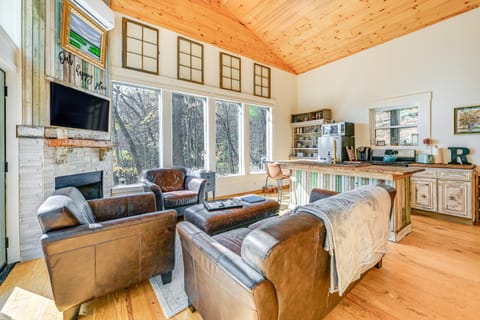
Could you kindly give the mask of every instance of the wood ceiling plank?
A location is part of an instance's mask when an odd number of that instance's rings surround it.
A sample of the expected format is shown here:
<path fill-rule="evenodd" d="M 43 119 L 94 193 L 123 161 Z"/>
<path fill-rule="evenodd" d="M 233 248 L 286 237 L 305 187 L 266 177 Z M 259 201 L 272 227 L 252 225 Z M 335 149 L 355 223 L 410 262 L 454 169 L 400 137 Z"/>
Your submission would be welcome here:
<path fill-rule="evenodd" d="M 360 51 L 396 38 L 456 15 L 480 6 L 480 0 L 451 1 L 447 0 L 347 0 L 304 0 L 300 1 L 280 0 L 166 0 L 159 3 L 153 0 L 111 0 L 112 8 L 122 7 L 119 11 L 140 19 L 172 30 L 195 39 L 210 43 L 226 50 L 249 57 L 257 61 L 296 73 L 302 73 Z"/>
<path fill-rule="evenodd" d="M 277 54 L 259 38 L 238 21 L 225 14 L 221 14 L 206 3 L 202 1 L 174 0 L 164 0 L 159 2 L 152 0 L 111 0 L 110 5 L 113 10 L 143 21 L 172 30 L 178 33 L 203 42 L 209 43 L 226 50 L 249 57 L 256 61 L 270 65 L 289 72 L 295 73 L 292 68 L 276 55 Z"/>
<path fill-rule="evenodd" d="M 331 41 L 331 37 L 322 39 L 329 44 L 327 50 L 312 50 L 307 54 L 308 50 L 303 50 L 295 57 L 298 59 L 286 59 L 290 64 L 294 65 L 297 72 L 302 73 L 320 65 L 313 62 L 323 60 L 323 64 L 331 62 L 368 48 L 377 45 L 435 23 L 443 19 L 449 15 L 454 15 L 478 7 L 478 3 L 466 3 L 464 7 L 459 9 L 455 6 L 452 7 L 452 1 L 424 1 L 413 7 L 397 8 L 398 11 L 393 11 L 389 8 L 392 14 L 387 14 L 388 19 L 383 19 L 374 23 L 368 23 L 357 28 L 362 34 L 355 35 L 355 29 L 348 28 L 349 32 L 340 33 L 337 40 L 342 41 Z"/>

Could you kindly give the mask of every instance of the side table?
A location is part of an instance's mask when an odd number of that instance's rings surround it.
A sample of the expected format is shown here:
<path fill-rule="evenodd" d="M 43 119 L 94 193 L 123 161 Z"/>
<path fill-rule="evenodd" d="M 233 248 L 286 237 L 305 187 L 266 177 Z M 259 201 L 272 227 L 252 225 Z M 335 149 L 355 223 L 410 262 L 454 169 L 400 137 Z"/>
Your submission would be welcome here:
<path fill-rule="evenodd" d="M 122 184 L 114 186 L 111 189 L 111 195 L 112 197 L 117 196 L 131 194 L 144 192 L 144 184 L 142 183 L 136 183 L 134 184 L 130 184 L 122 185 Z"/>
<path fill-rule="evenodd" d="M 208 198 L 208 192 L 212 191 L 213 195 L 213 200 L 215 199 L 216 179 L 215 181 L 216 173 L 213 171 L 197 171 L 193 174 L 203 179 L 207 180 L 205 188 L 205 199 L 207 202 Z"/>

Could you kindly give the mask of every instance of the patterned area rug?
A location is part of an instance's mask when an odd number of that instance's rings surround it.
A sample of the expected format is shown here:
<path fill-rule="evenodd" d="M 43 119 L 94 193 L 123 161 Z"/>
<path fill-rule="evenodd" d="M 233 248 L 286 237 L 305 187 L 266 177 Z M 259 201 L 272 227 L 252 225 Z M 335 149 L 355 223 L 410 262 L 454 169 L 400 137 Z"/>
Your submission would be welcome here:
<path fill-rule="evenodd" d="M 172 274 L 172 280 L 169 284 L 163 285 L 161 276 L 159 275 L 150 279 L 150 282 L 155 292 L 163 312 L 166 318 L 170 318 L 188 307 L 188 299 L 184 289 L 184 273 L 182 253 L 180 241 L 178 235 L 176 235 L 175 242 L 175 267 Z"/>

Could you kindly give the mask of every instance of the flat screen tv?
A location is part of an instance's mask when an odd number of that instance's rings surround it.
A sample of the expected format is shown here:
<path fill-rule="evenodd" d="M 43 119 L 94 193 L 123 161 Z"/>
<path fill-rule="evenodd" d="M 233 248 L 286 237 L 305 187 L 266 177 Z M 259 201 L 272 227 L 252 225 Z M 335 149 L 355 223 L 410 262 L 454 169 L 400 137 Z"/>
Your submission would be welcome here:
<path fill-rule="evenodd" d="M 57 83 L 51 82 L 50 109 L 50 125 L 82 129 L 103 131 L 108 132 L 109 126 L 109 101 L 106 99 L 77 90 Z"/>

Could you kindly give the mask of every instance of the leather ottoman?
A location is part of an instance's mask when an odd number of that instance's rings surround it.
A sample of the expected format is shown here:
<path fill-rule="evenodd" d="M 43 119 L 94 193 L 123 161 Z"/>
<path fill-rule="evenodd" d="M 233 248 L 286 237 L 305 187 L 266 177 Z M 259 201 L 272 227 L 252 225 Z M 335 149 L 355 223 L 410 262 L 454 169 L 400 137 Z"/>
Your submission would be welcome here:
<path fill-rule="evenodd" d="M 253 223 L 266 218 L 277 215 L 280 206 L 278 202 L 270 199 L 265 199 L 264 201 L 253 203 L 246 202 L 241 200 L 241 197 L 236 198 L 241 201 L 243 207 L 226 209 L 220 210 L 208 211 L 203 204 L 193 206 L 186 209 L 184 216 L 184 220 L 193 224 L 206 233 L 212 235 L 238 228 L 247 226 Z"/>

